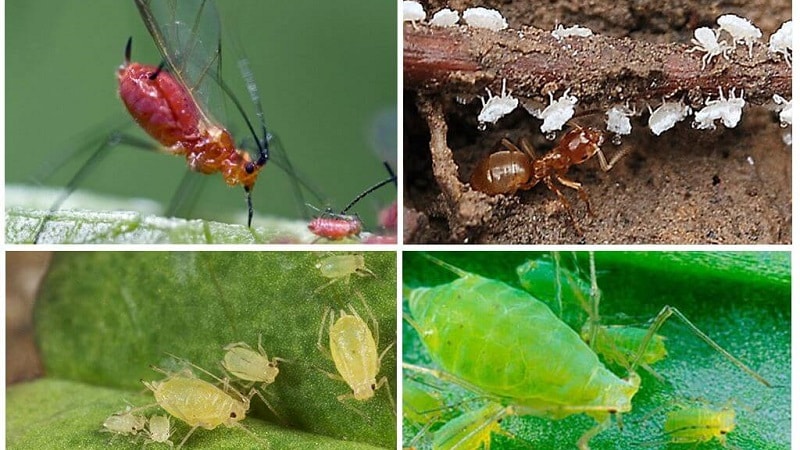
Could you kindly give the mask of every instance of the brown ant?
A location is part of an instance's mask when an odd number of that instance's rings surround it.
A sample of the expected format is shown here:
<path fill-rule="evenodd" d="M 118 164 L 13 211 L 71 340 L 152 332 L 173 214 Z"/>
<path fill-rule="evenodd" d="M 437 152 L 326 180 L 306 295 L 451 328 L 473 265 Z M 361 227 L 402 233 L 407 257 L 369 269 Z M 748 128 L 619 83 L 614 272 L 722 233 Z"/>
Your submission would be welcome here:
<path fill-rule="evenodd" d="M 540 158 L 536 157 L 531 146 L 524 138 L 520 140 L 520 148 L 504 137 L 499 144 L 506 149 L 491 154 L 479 162 L 472 174 L 470 183 L 473 188 L 488 195 L 513 194 L 517 191 L 531 189 L 542 180 L 551 192 L 555 193 L 575 225 L 570 204 L 555 182 L 576 190 L 579 196 L 586 204 L 588 215 L 593 216 L 587 193 L 580 183 L 565 177 L 567 170 L 573 165 L 582 164 L 597 154 L 602 171 L 609 171 L 620 158 L 626 154 L 627 150 L 620 151 L 609 162 L 600 148 L 605 139 L 602 131 L 590 127 L 584 128 L 574 125 L 572 129 L 565 134 L 554 148 Z"/>

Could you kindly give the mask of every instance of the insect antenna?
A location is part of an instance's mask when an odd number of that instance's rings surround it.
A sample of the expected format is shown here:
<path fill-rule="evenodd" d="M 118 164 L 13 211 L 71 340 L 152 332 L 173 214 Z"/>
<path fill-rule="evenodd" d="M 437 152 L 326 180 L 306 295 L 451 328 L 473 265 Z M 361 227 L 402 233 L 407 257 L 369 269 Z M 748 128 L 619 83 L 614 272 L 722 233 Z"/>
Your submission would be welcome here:
<path fill-rule="evenodd" d="M 631 364 L 632 370 L 636 369 L 644 355 L 647 346 L 656 333 L 666 321 L 669 318 L 673 315 L 679 319 L 699 338 L 743 371 L 764 385 L 771 388 L 772 386 L 768 381 L 729 352 L 723 348 L 707 335 L 703 332 L 679 311 L 679 310 L 666 304 L 652 322 L 647 333 L 640 343 L 639 348 Z"/>
<path fill-rule="evenodd" d="M 426 253 L 420 253 L 420 255 L 432 262 L 444 268 L 449 271 L 458 275 L 463 278 L 472 275 L 471 273 L 463 270 L 450 264 L 445 262 L 430 255 Z"/>
<path fill-rule="evenodd" d="M 388 178 L 372 186 L 355 197 L 340 213 L 340 214 L 344 215 L 356 204 L 362 199 L 366 196 L 387 184 L 394 182 L 396 186 L 397 182 L 397 178 L 389 163 L 384 161 L 384 166 L 387 170 L 389 174 Z"/>

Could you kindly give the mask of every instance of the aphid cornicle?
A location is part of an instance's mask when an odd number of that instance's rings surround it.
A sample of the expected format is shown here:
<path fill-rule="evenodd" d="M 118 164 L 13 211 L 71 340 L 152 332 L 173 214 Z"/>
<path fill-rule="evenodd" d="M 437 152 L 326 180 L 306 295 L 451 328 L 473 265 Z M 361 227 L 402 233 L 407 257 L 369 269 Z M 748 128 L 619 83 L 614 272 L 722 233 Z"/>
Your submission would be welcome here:
<path fill-rule="evenodd" d="M 379 373 L 382 359 L 394 344 L 390 344 L 379 356 L 376 344 L 379 340 L 379 333 L 378 324 L 361 293 L 357 293 L 361 299 L 367 313 L 373 323 L 374 335 L 368 326 L 351 305 L 347 305 L 352 315 L 341 309 L 340 317 L 336 319 L 336 313 L 326 308 L 319 330 L 317 348 L 327 357 L 333 360 L 339 375 L 322 371 L 331 378 L 346 382 L 353 392 L 337 396 L 337 400 L 354 411 L 363 416 L 362 412 L 355 408 L 350 407 L 344 400 L 351 398 L 361 401 L 369 400 L 380 387 L 385 387 L 390 401 L 394 406 L 394 402 L 388 383 L 388 379 L 385 375 L 380 380 L 376 380 Z M 328 324 L 329 344 L 327 349 L 323 344 L 323 333 Z"/>

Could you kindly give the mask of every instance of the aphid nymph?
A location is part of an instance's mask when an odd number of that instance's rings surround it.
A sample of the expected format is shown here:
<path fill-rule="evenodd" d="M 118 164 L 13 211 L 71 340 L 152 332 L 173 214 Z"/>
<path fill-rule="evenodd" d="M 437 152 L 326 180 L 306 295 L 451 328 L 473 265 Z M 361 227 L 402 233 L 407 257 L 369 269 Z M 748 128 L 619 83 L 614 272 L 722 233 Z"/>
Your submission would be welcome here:
<path fill-rule="evenodd" d="M 702 71 L 709 64 L 714 57 L 721 54 L 727 60 L 729 60 L 729 54 L 732 49 L 724 40 L 718 42 L 719 35 L 719 31 L 715 31 L 707 27 L 701 27 L 694 30 L 694 37 L 691 42 L 696 45 L 686 52 L 702 51 L 706 53 L 702 58 Z"/>
<path fill-rule="evenodd" d="M 457 11 L 454 11 L 448 8 L 443 8 L 445 9 L 440 10 L 434 14 L 430 22 L 430 26 L 445 27 L 451 27 L 456 25 L 459 20 L 459 15 Z"/>
<path fill-rule="evenodd" d="M 721 29 L 731 34 L 734 50 L 737 43 L 742 43 L 748 46 L 748 54 L 752 59 L 752 48 L 755 41 L 761 38 L 762 34 L 761 30 L 754 25 L 748 19 L 732 14 L 721 15 L 717 20 L 717 23 Z"/>
<path fill-rule="evenodd" d="M 414 1 L 405 0 L 403 3 L 403 22 L 411 22 L 414 27 L 416 27 L 416 23 L 421 21 L 425 19 L 426 15 L 422 5 L 418 1 Z"/>
<path fill-rule="evenodd" d="M 574 108 L 578 101 L 577 97 L 569 95 L 569 90 L 568 88 L 556 102 L 551 91 L 548 94 L 550 98 L 550 103 L 546 108 L 533 110 L 531 114 L 535 117 L 544 121 L 540 128 L 543 133 L 549 133 L 560 130 L 574 115 Z"/>
<path fill-rule="evenodd" d="M 479 124 L 496 123 L 499 119 L 513 111 L 518 106 L 519 102 L 516 98 L 511 96 L 511 91 L 506 92 L 506 79 L 503 79 L 502 84 L 501 96 L 493 96 L 488 87 L 486 89 L 488 96 L 488 101 L 480 97 L 483 106 L 478 116 L 478 120 Z"/>
<path fill-rule="evenodd" d="M 132 413 L 130 406 L 124 411 L 112 414 L 103 423 L 103 429 L 100 431 L 113 433 L 119 435 L 136 435 L 142 430 L 143 430 L 147 422 L 146 417 L 134 414 Z"/>
<path fill-rule="evenodd" d="M 245 381 L 244 388 L 249 390 L 257 383 L 261 383 L 261 389 L 265 389 L 268 385 L 273 383 L 279 373 L 278 362 L 287 360 L 276 357 L 270 360 L 262 345 L 262 338 L 259 334 L 258 351 L 254 350 L 247 344 L 243 342 L 233 343 L 224 347 L 225 354 L 222 361 L 223 368 L 235 378 Z M 272 412 L 278 417 L 281 417 L 266 398 L 256 389 L 255 392 Z"/>
<path fill-rule="evenodd" d="M 584 38 L 594 35 L 591 29 L 577 25 L 574 25 L 568 28 L 564 28 L 563 24 L 558 24 L 551 34 L 554 38 L 560 41 L 567 37 L 580 37 Z"/>
<path fill-rule="evenodd" d="M 650 105 L 647 105 L 651 115 L 648 121 L 648 125 L 653 134 L 657 136 L 674 127 L 675 124 L 685 119 L 692 111 L 691 107 L 685 104 L 681 101 L 675 101 L 667 102 L 662 99 L 662 105 L 655 110 L 651 109 Z"/>
<path fill-rule="evenodd" d="M 349 284 L 350 276 L 354 274 L 363 277 L 369 275 L 376 276 L 373 272 L 366 267 L 364 256 L 363 254 L 341 254 L 325 257 L 318 261 L 315 266 L 319 271 L 321 276 L 331 280 L 319 287 L 314 292 L 315 294 L 337 282 L 343 280 L 345 284 Z"/>
<path fill-rule="evenodd" d="M 490 9 L 481 7 L 467 8 L 463 14 L 464 21 L 465 21 L 469 27 L 488 29 L 494 31 L 499 31 L 508 28 L 508 25 L 505 19 L 498 10 Z"/>
<path fill-rule="evenodd" d="M 791 69 L 792 55 L 792 20 L 789 20 L 782 24 L 782 25 L 775 33 L 770 36 L 768 51 L 771 53 L 778 53 L 783 55 L 785 61 Z"/>
<path fill-rule="evenodd" d="M 144 431 L 145 435 L 145 441 L 143 447 L 151 443 L 166 443 L 170 448 L 174 447 L 172 441 L 169 439 L 174 431 L 170 423 L 169 416 L 161 415 L 153 415 L 148 421 L 147 429 Z"/>

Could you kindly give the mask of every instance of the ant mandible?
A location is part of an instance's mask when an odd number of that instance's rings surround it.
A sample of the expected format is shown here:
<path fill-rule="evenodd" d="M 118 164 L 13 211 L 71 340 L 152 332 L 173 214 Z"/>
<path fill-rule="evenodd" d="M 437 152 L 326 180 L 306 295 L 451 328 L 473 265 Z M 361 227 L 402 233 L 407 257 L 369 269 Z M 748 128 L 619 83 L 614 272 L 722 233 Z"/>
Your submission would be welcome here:
<path fill-rule="evenodd" d="M 594 217 L 585 188 L 578 182 L 566 178 L 566 171 L 573 165 L 582 164 L 597 154 L 602 171 L 609 171 L 619 159 L 628 152 L 625 148 L 608 161 L 600 148 L 605 139 L 602 131 L 590 127 L 584 128 L 574 125 L 572 129 L 565 134 L 554 148 L 540 158 L 536 158 L 530 144 L 524 139 L 520 140 L 521 149 L 505 138 L 499 143 L 506 149 L 491 154 L 482 160 L 473 171 L 470 181 L 472 188 L 489 195 L 513 194 L 520 190 L 529 190 L 542 180 L 550 191 L 554 192 L 574 223 L 576 223 L 572 214 L 570 204 L 555 182 L 576 190 L 579 196 L 586 204 L 588 214 Z"/>

